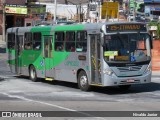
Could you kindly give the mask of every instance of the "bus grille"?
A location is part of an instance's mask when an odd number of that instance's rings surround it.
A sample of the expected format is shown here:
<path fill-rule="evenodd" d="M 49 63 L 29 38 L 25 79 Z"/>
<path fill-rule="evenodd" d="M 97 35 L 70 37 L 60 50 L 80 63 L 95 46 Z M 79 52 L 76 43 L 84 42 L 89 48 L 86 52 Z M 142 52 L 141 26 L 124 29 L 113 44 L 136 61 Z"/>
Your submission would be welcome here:
<path fill-rule="evenodd" d="M 120 81 L 120 84 L 129 84 L 140 83 L 140 80 L 134 80 L 134 82 L 127 82 L 127 80 L 122 80 L 124 81 Z"/>
<path fill-rule="evenodd" d="M 136 71 L 138 71 L 143 67 L 141 66 L 130 66 L 126 67 L 118 67 L 118 70 L 121 72 Z"/>

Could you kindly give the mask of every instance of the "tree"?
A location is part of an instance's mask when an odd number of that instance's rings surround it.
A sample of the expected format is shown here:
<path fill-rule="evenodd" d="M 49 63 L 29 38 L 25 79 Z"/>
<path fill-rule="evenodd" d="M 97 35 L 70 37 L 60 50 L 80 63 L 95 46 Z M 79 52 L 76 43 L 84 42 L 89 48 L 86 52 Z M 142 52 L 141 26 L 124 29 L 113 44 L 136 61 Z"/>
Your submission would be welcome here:
<path fill-rule="evenodd" d="M 136 11 L 140 12 L 144 12 L 144 6 L 145 8 L 144 3 L 142 3 L 138 6 L 141 7 Z"/>
<path fill-rule="evenodd" d="M 147 25 L 150 26 L 157 26 L 157 32 L 156 30 L 157 36 L 157 38 L 160 38 L 160 23 L 158 22 L 151 22 Z"/>

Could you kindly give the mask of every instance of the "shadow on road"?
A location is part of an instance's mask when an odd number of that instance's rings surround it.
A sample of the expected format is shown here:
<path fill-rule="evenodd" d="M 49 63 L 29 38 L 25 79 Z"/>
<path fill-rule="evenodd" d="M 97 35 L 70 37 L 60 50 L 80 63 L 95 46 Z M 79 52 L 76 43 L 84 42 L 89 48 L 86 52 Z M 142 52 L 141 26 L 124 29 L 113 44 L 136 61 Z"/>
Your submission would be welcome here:
<path fill-rule="evenodd" d="M 54 85 L 66 87 L 75 89 L 79 89 L 77 84 L 75 83 L 67 82 L 63 81 L 59 81 L 55 80 L 51 82 L 49 81 L 47 81 L 43 79 L 41 79 L 42 82 Z"/>
<path fill-rule="evenodd" d="M 142 84 L 137 85 L 133 85 L 127 90 L 123 90 L 118 87 L 119 86 L 111 87 L 92 87 L 91 91 L 89 92 L 102 93 L 100 94 L 113 95 L 123 94 L 138 93 L 142 93 L 149 92 L 160 91 L 160 83 L 150 82 L 152 83 Z M 75 90 L 79 89 L 77 84 L 75 83 L 66 82 L 60 81 L 55 80 L 51 82 L 50 81 L 46 81 L 43 79 L 39 79 L 39 82 L 41 82 L 45 84 L 45 83 L 49 85 L 61 86 L 66 87 L 73 89 L 77 89 Z M 20 78 L 24 78 L 28 79 L 28 77 L 24 77 L 24 76 L 22 77 L 17 77 Z"/>
<path fill-rule="evenodd" d="M 45 78 L 38 78 L 38 82 L 41 82 L 45 84 L 45 83 L 50 85 L 54 85 L 66 87 L 70 88 L 79 89 L 77 84 L 75 83 L 73 83 L 61 81 L 53 80 L 55 81 L 47 81 L 43 79 Z M 29 80 L 29 77 L 27 76 L 17 76 L 17 78 L 21 78 L 24 79 L 22 78 Z M 31 80 L 30 79 L 30 81 L 31 81 Z"/>
<path fill-rule="evenodd" d="M 132 85 L 130 89 L 126 90 L 123 90 L 118 87 L 119 86 L 113 87 L 92 87 L 91 91 L 90 92 L 100 93 L 103 94 L 112 95 L 123 94 L 138 93 L 149 92 L 160 91 L 160 83 L 152 83 L 154 82 L 146 84 L 138 85 Z M 43 81 L 43 82 L 56 85 L 61 86 L 67 87 L 75 89 L 79 89 L 77 84 L 75 83 L 63 82 L 59 81 L 49 82 Z"/>
<path fill-rule="evenodd" d="M 160 83 L 156 83 L 150 82 L 152 83 L 137 85 L 132 85 L 130 89 L 126 90 L 123 90 L 118 87 L 94 87 L 92 91 L 99 93 L 112 95 L 123 94 L 138 93 L 152 92 L 156 91 L 160 91 Z"/>

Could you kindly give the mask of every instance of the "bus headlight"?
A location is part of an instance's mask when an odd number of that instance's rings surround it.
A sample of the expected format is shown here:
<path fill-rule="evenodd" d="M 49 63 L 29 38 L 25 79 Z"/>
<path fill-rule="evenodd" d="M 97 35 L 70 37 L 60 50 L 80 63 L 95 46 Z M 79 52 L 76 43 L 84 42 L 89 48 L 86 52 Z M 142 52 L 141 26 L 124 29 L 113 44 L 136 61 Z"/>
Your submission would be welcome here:
<path fill-rule="evenodd" d="M 112 74 L 114 74 L 112 70 L 105 69 L 103 72 L 104 74 L 108 74 L 106 75 L 112 76 Z"/>
<path fill-rule="evenodd" d="M 150 63 L 144 73 L 145 74 L 152 71 L 152 67 Z"/>

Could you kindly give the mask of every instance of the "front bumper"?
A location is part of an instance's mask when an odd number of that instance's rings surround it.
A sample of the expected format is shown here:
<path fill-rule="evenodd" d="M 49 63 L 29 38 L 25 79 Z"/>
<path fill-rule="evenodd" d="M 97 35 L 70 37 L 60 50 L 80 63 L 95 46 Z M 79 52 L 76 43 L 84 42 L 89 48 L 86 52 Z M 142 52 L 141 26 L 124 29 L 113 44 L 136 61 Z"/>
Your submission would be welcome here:
<path fill-rule="evenodd" d="M 103 78 L 102 82 L 103 81 L 102 85 L 105 86 L 110 86 L 125 85 L 140 84 L 150 83 L 151 82 L 151 78 L 152 74 L 153 73 L 149 72 L 145 74 L 144 74 L 141 76 L 124 77 L 111 76 L 104 74 L 102 78 Z"/>

